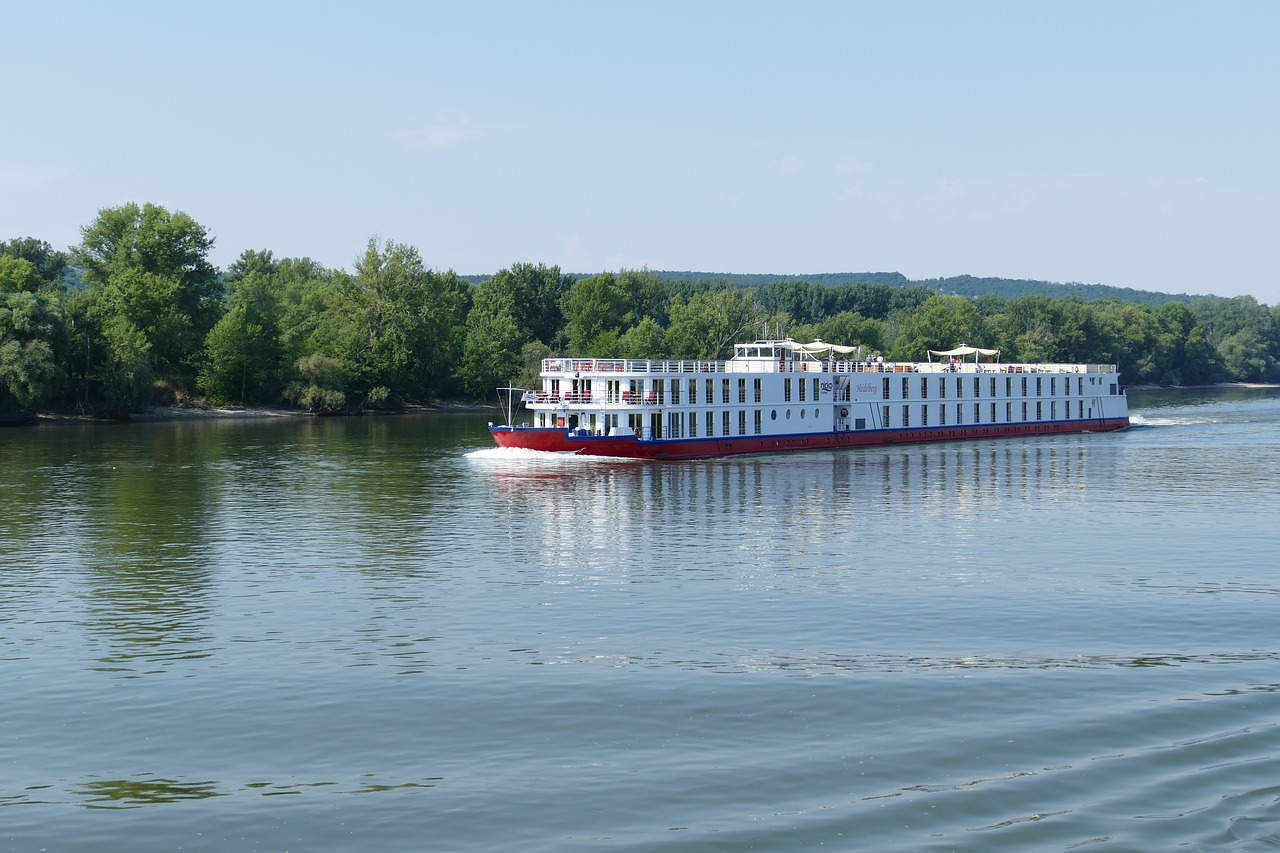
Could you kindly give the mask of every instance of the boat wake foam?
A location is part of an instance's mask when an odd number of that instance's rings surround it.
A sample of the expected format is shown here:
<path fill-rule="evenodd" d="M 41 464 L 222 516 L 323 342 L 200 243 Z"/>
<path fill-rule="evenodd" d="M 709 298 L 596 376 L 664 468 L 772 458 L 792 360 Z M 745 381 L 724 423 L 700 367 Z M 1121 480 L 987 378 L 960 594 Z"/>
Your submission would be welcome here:
<path fill-rule="evenodd" d="M 518 448 L 493 447 L 469 451 L 463 457 L 474 462 L 506 464 L 513 463 L 562 467 L 586 464 L 633 464 L 641 460 L 568 452 L 560 453 Z"/>

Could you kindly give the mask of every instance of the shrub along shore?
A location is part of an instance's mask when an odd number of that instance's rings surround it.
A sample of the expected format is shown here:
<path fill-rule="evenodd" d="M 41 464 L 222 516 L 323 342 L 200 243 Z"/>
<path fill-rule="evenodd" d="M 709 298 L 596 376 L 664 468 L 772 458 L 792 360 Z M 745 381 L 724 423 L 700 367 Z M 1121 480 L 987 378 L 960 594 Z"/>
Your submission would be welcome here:
<path fill-rule="evenodd" d="M 966 343 L 999 348 L 1004 361 L 1114 363 L 1130 387 L 1280 382 L 1280 307 L 1268 307 L 1247 296 L 1230 298 L 1144 294 L 1141 303 L 1116 297 L 1116 290 L 1074 285 L 1068 297 L 1034 291 L 1035 282 L 1018 282 L 1022 293 L 976 295 L 946 292 L 948 280 L 909 284 L 894 274 L 872 273 L 789 280 L 627 270 L 578 276 L 544 264 L 518 263 L 482 279 L 429 269 L 414 246 L 370 239 L 351 271 L 328 269 L 306 258 L 276 258 L 270 250 L 246 250 L 224 271 L 207 260 L 215 239 L 190 216 L 148 203 L 104 209 L 66 252 L 32 237 L 0 242 L 0 422 L 29 421 L 39 412 L 63 418 L 192 417 L 204 409 L 224 417 L 273 416 L 271 412 L 349 413 L 400 411 L 452 399 L 485 408 L 499 385 L 536 383 L 540 360 L 553 354 L 647 358 L 723 358 L 741 340 L 778 335 L 855 345 L 891 360 L 918 360 L 926 351 Z M 986 280 L 964 279 L 970 294 Z"/>

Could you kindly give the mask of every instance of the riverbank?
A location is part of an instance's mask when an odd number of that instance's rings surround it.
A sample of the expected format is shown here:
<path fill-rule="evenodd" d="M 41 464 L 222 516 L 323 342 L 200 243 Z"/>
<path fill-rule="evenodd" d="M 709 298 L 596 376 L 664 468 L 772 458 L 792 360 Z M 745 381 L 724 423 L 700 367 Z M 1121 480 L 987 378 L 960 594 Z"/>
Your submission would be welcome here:
<path fill-rule="evenodd" d="M 0 423 L 0 425 L 16 425 L 71 423 L 107 423 L 173 421 L 192 419 L 256 419 L 326 417 L 349 417 L 354 415 L 321 415 L 303 410 L 275 407 L 252 407 L 197 405 L 158 406 L 131 414 L 126 418 L 106 418 L 94 415 L 58 412 L 41 412 L 30 418 Z M 389 410 L 370 410 L 354 416 L 387 416 L 441 412 L 481 412 L 498 409 L 495 405 L 456 400 Z M 1280 389 L 1280 383 L 1229 382 L 1195 386 L 1141 385 L 1125 386 L 1130 391 L 1160 391 L 1220 389 Z"/>
<path fill-rule="evenodd" d="M 349 417 L 354 415 L 319 415 L 305 410 L 275 407 L 259 407 L 176 405 L 172 406 L 153 406 L 141 412 L 134 412 L 123 418 L 110 418 L 89 414 L 44 411 L 26 419 L 8 422 L 12 425 L 74 423 L 118 423 L 172 421 L 207 419 L 255 419 L 333 417 Z M 482 412 L 496 407 L 467 401 L 443 401 L 435 404 L 388 410 L 370 410 L 354 416 L 387 416 L 441 412 Z"/>
<path fill-rule="evenodd" d="M 1160 391 L 1222 389 L 1269 389 L 1280 388 L 1280 383 L 1227 382 L 1202 385 L 1187 386 L 1151 384 L 1135 385 L 1125 385 L 1126 390 L 1139 391 Z"/>

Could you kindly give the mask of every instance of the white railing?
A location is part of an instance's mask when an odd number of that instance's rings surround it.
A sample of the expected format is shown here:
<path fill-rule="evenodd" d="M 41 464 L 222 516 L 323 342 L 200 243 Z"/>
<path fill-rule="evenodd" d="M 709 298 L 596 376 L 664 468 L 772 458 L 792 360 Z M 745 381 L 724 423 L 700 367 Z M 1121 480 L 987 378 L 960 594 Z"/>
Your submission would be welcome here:
<path fill-rule="evenodd" d="M 578 374 L 599 373 L 634 374 L 638 373 L 724 373 L 726 362 L 711 360 L 691 360 L 597 359 L 549 358 L 542 361 L 542 373 Z"/>
<path fill-rule="evenodd" d="M 578 376 L 601 373 L 624 375 L 647 374 L 768 372 L 801 373 L 811 372 L 849 374 L 874 373 L 939 373 L 990 374 L 1025 373 L 1117 373 L 1116 365 L 1104 364 L 958 363 L 954 365 L 938 362 L 869 362 L 830 360 L 826 361 L 806 360 L 754 362 L 749 368 L 739 362 L 699 360 L 582 359 L 550 358 L 542 361 L 542 373 Z"/>

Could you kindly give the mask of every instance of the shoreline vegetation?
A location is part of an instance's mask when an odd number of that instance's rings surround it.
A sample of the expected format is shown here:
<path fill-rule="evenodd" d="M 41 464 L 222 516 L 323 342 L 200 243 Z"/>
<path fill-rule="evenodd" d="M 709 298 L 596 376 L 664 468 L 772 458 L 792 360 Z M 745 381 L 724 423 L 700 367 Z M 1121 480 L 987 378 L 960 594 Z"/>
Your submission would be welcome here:
<path fill-rule="evenodd" d="M 19 420 L 0 421 L 0 426 L 75 424 L 119 424 L 212 419 L 293 419 L 327 417 L 393 417 L 410 415 L 499 411 L 498 405 L 467 401 L 440 401 L 433 404 L 392 409 L 381 409 L 362 412 L 317 413 L 303 409 L 272 406 L 248 406 L 197 404 L 153 405 L 142 410 L 115 417 L 84 413 L 72 413 L 52 411 L 39 411 Z"/>
<path fill-rule="evenodd" d="M 487 411 L 501 411 L 498 405 L 461 400 L 457 401 L 442 401 L 428 405 L 327 415 L 300 409 L 265 406 L 242 407 L 238 406 L 191 405 L 152 406 L 119 419 L 89 414 L 78 414 L 41 411 L 22 420 L 0 421 L 0 426 L 79 424 L 112 424 L 224 419 L 290 419 L 324 417 L 392 417 L 408 415 L 451 413 L 481 413 Z M 1280 383 L 1242 382 L 1222 382 L 1195 386 L 1153 385 L 1125 386 L 1127 391 L 1155 391 L 1170 390 L 1187 391 L 1221 389 L 1280 389 Z"/>
<path fill-rule="evenodd" d="M 1280 382 L 1280 310 L 1251 298 L 1147 293 L 1132 297 L 1113 287 L 963 277 L 912 282 L 895 273 L 855 273 L 789 277 L 660 272 L 645 269 L 578 275 L 538 263 L 516 263 L 485 278 L 429 269 L 414 246 L 370 239 L 350 270 L 325 268 L 308 258 L 276 258 L 270 250 L 246 250 L 224 271 L 208 261 L 214 238 L 189 215 L 152 204 L 130 203 L 99 211 L 76 245 L 63 252 L 32 236 L 0 242 L 0 422 L 70 419 L 145 420 L 211 410 L 233 418 L 250 412 L 330 415 L 409 411 L 457 400 L 485 410 L 496 388 L 537 384 L 542 359 L 553 356 L 721 360 L 741 341 L 770 336 L 836 342 L 894 361 L 919 360 L 926 351 L 973 343 L 1001 350 L 1001 361 L 1115 364 L 1128 388 Z"/>

